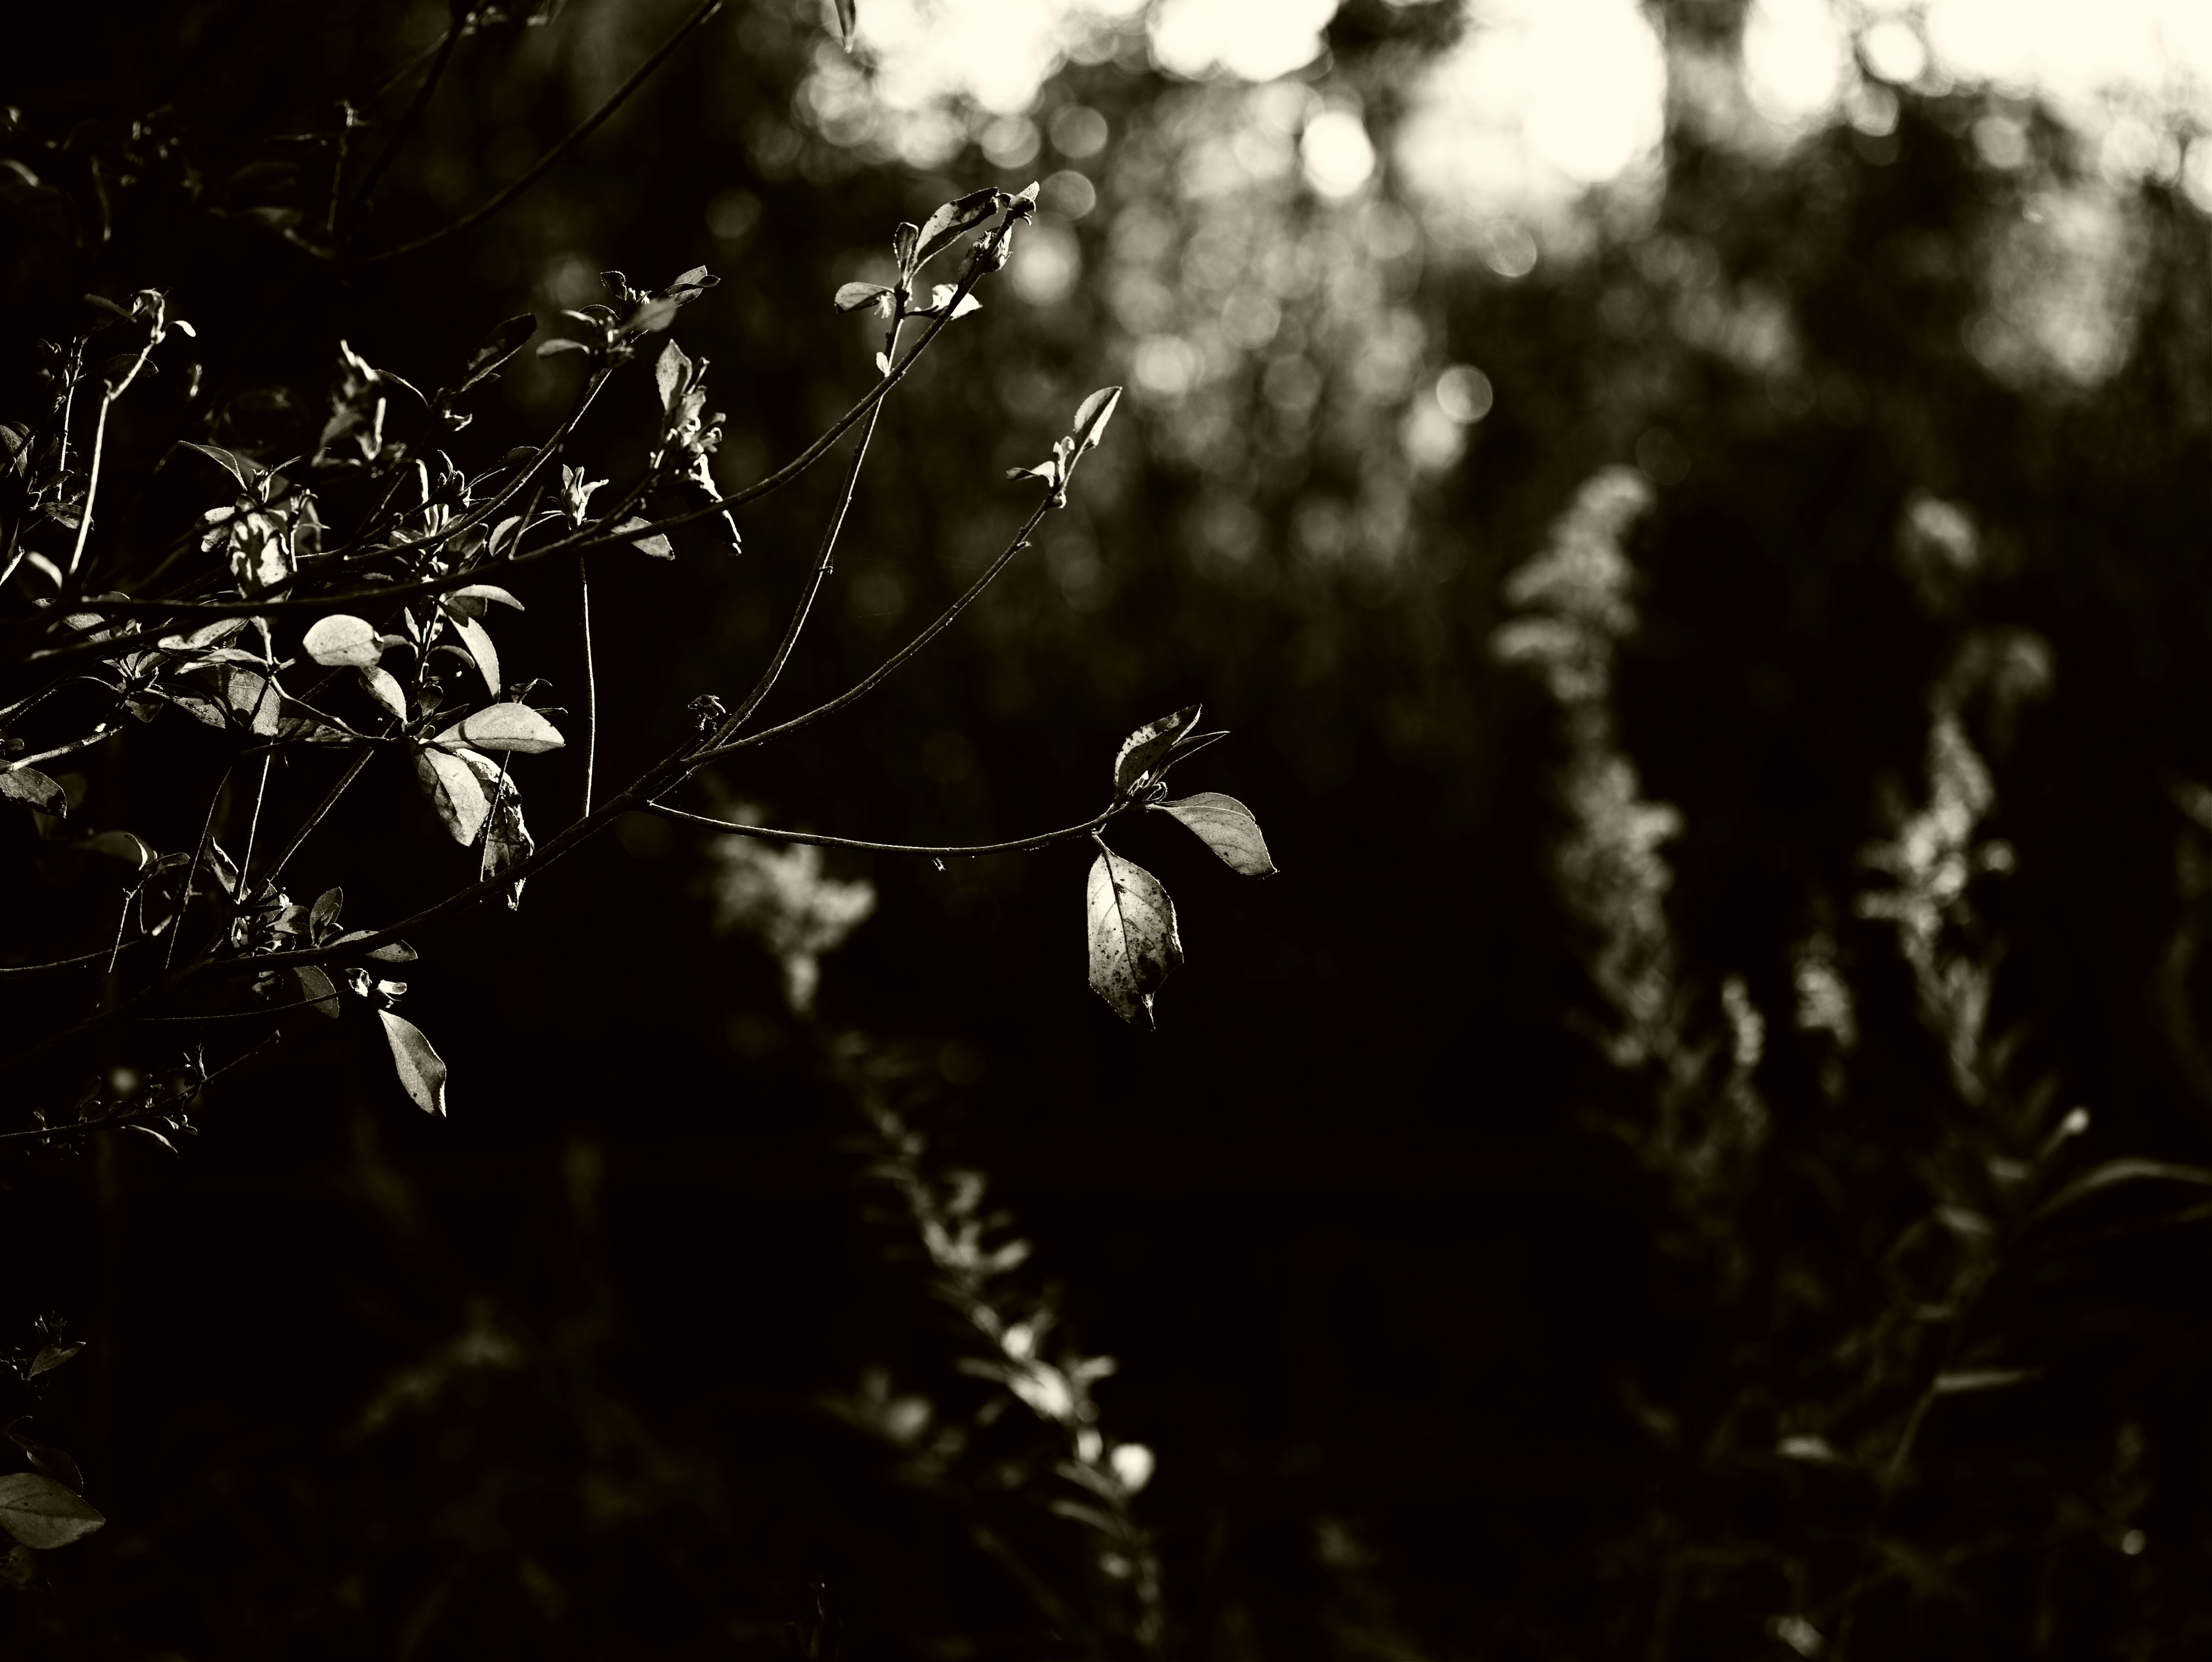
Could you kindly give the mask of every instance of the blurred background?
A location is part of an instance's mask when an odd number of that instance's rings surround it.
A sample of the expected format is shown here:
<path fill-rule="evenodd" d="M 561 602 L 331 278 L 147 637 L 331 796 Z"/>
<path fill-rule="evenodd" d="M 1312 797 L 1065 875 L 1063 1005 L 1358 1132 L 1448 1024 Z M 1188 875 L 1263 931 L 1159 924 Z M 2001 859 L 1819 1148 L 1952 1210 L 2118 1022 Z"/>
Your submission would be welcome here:
<path fill-rule="evenodd" d="M 2212 12 L 2185 0 L 860 0 L 853 50 L 817 0 L 729 0 L 608 123 L 488 224 L 371 269 L 300 247 L 326 194 L 341 102 L 387 131 L 460 16 L 469 21 L 357 234 L 378 247 L 432 231 L 517 179 L 685 18 L 673 0 L 582 0 L 522 9 L 203 0 L 46 12 L 2 67 L 9 416 L 33 398 L 31 342 L 85 289 L 167 288 L 207 362 L 191 433 L 281 460 L 319 425 L 338 344 L 429 388 L 502 316 L 553 314 L 704 264 L 722 280 L 678 326 L 728 423 L 715 473 L 732 489 L 790 456 L 866 387 L 878 338 L 829 296 L 889 273 L 890 228 L 981 185 L 1042 189 L 1011 265 L 889 402 L 830 588 L 772 709 L 790 715 L 851 683 L 937 613 L 1009 538 L 1031 500 L 1004 472 L 1040 460 L 1092 387 L 1125 383 L 1121 414 L 1034 547 L 929 654 L 852 711 L 720 768 L 695 808 L 890 842 L 991 842 L 1095 813 L 1121 735 L 1188 703 L 1234 734 L 1177 776 L 1253 806 L 1282 874 L 1245 883 L 1173 827 L 1133 823 L 1117 843 L 1176 896 L 1188 959 L 1139 1033 L 1085 987 L 1078 849 L 975 861 L 804 861 L 643 819 L 532 882 L 524 907 L 426 933 L 407 1008 L 453 1066 L 450 1120 L 424 1121 L 358 1034 L 312 1038 L 208 1100 L 197 1142 L 8 1170 L 7 1336 L 56 1312 L 93 1346 L 40 1397 L 112 1522 L 0 1617 L 26 1656 L 722 1655 L 1292 1658 L 2185 1655 L 2212 1635 L 2212 1348 L 2195 1178 L 2114 1178 L 2008 1224 L 2016 1183 L 2212 1157 L 2212 1056 L 2197 1029 L 2212 882 L 2212 608 L 2203 496 L 2212 431 Z M 594 581 L 604 781 L 661 753 L 702 692 L 739 697 L 770 648 L 832 498 L 827 471 L 744 511 L 738 559 L 702 526 Z M 969 1291 L 916 1220 L 962 1202 L 1032 1251 L 1001 1277 L 1086 1356 L 1112 1355 L 1093 1422 L 992 1384 Z M 393 803 L 313 849 L 365 921 L 442 892 L 454 854 L 394 775 Z M 573 586 L 534 576 L 501 641 L 512 663 L 577 697 Z M 581 377 L 573 359 L 522 357 L 484 406 L 485 457 L 552 429 Z M 594 477 L 635 478 L 658 416 L 641 376 L 608 393 L 579 436 Z M 176 848 L 198 819 L 87 764 L 90 814 Z M 1072 1512 L 1060 1436 L 1116 1473 L 1139 1546 Z M 150 467 L 173 434 L 148 417 L 116 441 Z M 790 997 L 811 918 L 819 989 Z"/>

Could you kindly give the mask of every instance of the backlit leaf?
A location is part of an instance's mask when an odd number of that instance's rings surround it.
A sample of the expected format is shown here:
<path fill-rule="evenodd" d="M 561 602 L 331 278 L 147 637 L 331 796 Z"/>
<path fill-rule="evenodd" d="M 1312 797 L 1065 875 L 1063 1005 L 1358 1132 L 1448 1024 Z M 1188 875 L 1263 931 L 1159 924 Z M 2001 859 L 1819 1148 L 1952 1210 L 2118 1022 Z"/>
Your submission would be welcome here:
<path fill-rule="evenodd" d="M 448 1070 L 427 1038 L 414 1025 L 390 1010 L 379 1010 L 400 1082 L 416 1105 L 427 1113 L 439 1117 L 446 1116 L 445 1093 Z"/>
<path fill-rule="evenodd" d="M 85 1347 L 82 1342 L 58 1343 L 48 1342 L 36 1354 L 26 1371 L 24 1378 L 34 1378 L 64 1365 L 82 1352 Z"/>
<path fill-rule="evenodd" d="M 0 772 L 0 796 L 27 802 L 52 815 L 65 816 L 68 810 L 66 794 L 56 781 L 34 768 L 19 766 Z"/>
<path fill-rule="evenodd" d="M 647 555 L 659 558 L 673 558 L 673 550 L 670 540 L 664 533 L 655 533 L 645 537 L 632 539 L 633 545 Z M 641 517 L 633 515 L 616 528 L 618 534 L 646 528 L 650 522 Z"/>
<path fill-rule="evenodd" d="M 538 754 L 563 746 L 566 740 L 545 717 L 524 704 L 511 702 L 496 704 L 471 715 L 438 736 L 440 743 L 465 745 L 485 752 L 515 752 L 526 754 Z"/>
<path fill-rule="evenodd" d="M 1085 892 L 1089 940 L 1090 984 L 1126 1021 L 1150 1023 L 1153 995 L 1183 959 L 1173 904 L 1162 886 L 1148 872 L 1118 855 L 1102 850 L 1091 869 Z"/>
<path fill-rule="evenodd" d="M 690 384 L 691 374 L 691 362 L 678 343 L 672 339 L 665 344 L 655 364 L 656 384 L 664 410 L 672 409 Z"/>
<path fill-rule="evenodd" d="M 21 1472 L 0 1476 L 0 1527 L 25 1546 L 43 1551 L 64 1546 L 100 1529 L 106 1521 L 103 1516 L 62 1483 L 38 1472 Z"/>
<path fill-rule="evenodd" d="M 469 652 L 492 696 L 497 698 L 501 689 L 499 658 L 496 648 L 482 623 L 475 618 L 465 618 L 453 621 L 453 626 Z"/>
<path fill-rule="evenodd" d="M 987 221 L 996 212 L 1000 194 L 995 188 L 987 187 L 939 206 L 922 226 L 918 240 L 915 262 L 917 268 L 944 250 L 952 240 Z"/>
<path fill-rule="evenodd" d="M 1178 739 L 1194 728 L 1203 706 L 1194 704 L 1139 728 L 1125 740 L 1116 755 L 1114 776 L 1116 794 L 1128 796 L 1149 782 L 1161 764 L 1165 761 Z"/>
<path fill-rule="evenodd" d="M 415 761 L 418 781 L 451 834 L 463 846 L 471 845 L 481 831 L 489 804 L 477 770 L 459 758 L 440 749 L 425 748 L 416 751 Z"/>
<path fill-rule="evenodd" d="M 301 965 L 295 967 L 294 975 L 298 983 L 300 996 L 315 1014 L 334 1020 L 338 1018 L 341 1013 L 335 986 L 324 971 L 315 965 Z"/>
<path fill-rule="evenodd" d="M 143 871 L 155 858 L 155 851 L 142 839 L 126 831 L 107 831 L 88 837 L 80 846 L 92 851 L 106 855 L 126 861 L 137 870 Z"/>
<path fill-rule="evenodd" d="M 1096 390 L 1084 400 L 1076 415 L 1073 433 L 1078 441 L 1078 454 L 1097 447 L 1117 406 L 1124 388 L 1118 385 Z"/>
<path fill-rule="evenodd" d="M 1186 825 L 1231 868 L 1245 876 L 1265 877 L 1276 873 L 1255 815 L 1239 801 L 1224 794 L 1206 792 L 1158 805 L 1158 808 Z"/>
<path fill-rule="evenodd" d="M 185 447 L 210 458 L 231 474 L 242 490 L 251 490 L 254 483 L 266 470 L 250 458 L 224 447 L 191 441 L 182 441 Z"/>
<path fill-rule="evenodd" d="M 302 647 L 315 662 L 328 667 L 369 667 L 380 662 L 382 648 L 378 631 L 364 619 L 348 614 L 333 614 L 319 620 L 307 631 Z"/>
<path fill-rule="evenodd" d="M 889 317 L 895 290 L 883 284 L 862 282 L 851 282 L 842 285 L 836 293 L 833 302 L 836 310 L 842 313 L 848 313 L 871 306 L 876 307 L 883 316 Z"/>
<path fill-rule="evenodd" d="M 380 667 L 370 667 L 360 669 L 357 673 L 363 689 L 383 708 L 394 716 L 404 721 L 406 715 L 406 705 L 404 690 L 395 677 Z"/>

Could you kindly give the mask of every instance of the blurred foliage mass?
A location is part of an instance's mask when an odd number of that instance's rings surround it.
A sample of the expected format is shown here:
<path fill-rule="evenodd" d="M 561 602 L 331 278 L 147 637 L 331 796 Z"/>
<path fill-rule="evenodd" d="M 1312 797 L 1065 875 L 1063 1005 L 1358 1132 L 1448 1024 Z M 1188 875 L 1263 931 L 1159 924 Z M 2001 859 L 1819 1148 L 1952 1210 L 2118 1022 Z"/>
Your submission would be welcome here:
<path fill-rule="evenodd" d="M 2191 1655 L 2212 1628 L 2203 1209 L 2212 1052 L 2200 1030 L 2212 879 L 2211 600 L 2200 494 L 2212 414 L 2208 226 L 2169 162 L 2120 174 L 2031 95 L 1875 76 L 1804 133 L 1763 125 L 1729 78 L 1740 5 L 1657 0 L 1671 82 L 1663 164 L 1544 216 L 1443 214 L 1390 161 L 1421 72 L 1480 22 L 1449 3 L 1343 5 L 1320 64 L 1261 86 L 1156 71 L 1138 18 L 1084 34 L 1026 112 L 886 107 L 807 0 L 734 3 L 613 119 L 485 228 L 365 272 L 286 239 L 326 192 L 337 100 L 387 123 L 448 22 L 442 6 L 208 4 L 52 15 L 6 68 L 7 396 L 28 398 L 34 340 L 83 290 L 165 287 L 202 331 L 210 435 L 271 456 L 301 448 L 339 341 L 428 387 L 498 317 L 592 301 L 608 267 L 652 283 L 702 261 L 724 280 L 685 320 L 730 414 L 717 473 L 733 486 L 793 453 L 863 385 L 876 341 L 828 296 L 889 269 L 888 228 L 985 182 L 1045 190 L 1005 282 L 892 400 L 793 707 L 844 687 L 959 591 L 1018 521 L 1002 472 L 1036 461 L 1091 387 L 1132 389 L 1071 508 L 933 654 L 854 713 L 726 771 L 716 790 L 786 825 L 903 841 L 990 841 L 1078 818 L 1122 732 L 1197 699 L 1233 734 L 1207 781 L 1261 807 L 1285 876 L 1247 892 L 1170 835 L 1127 843 L 1184 901 L 1193 953 L 1143 1038 L 1082 988 L 1073 853 L 921 866 L 732 854 L 652 821 L 537 882 L 523 912 L 448 928 L 410 1008 L 451 1043 L 453 1118 L 428 1125 L 360 1057 L 297 1057 L 211 1104 L 182 1161 L 116 1149 L 52 1175 L 9 1166 L 8 1332 L 64 1309 L 94 1345 L 39 1408 L 72 1424 L 116 1519 L 0 1618 L 22 1655 L 713 1654 L 1637 1657 Z M 378 245 L 429 231 L 516 178 L 676 24 L 681 6 L 577 0 L 540 27 L 478 17 L 362 225 Z M 825 481 L 748 509 L 742 560 L 680 533 L 678 559 L 594 587 L 604 732 L 672 734 L 693 697 L 749 684 L 826 508 Z M 517 368 L 495 418 L 520 441 L 550 427 L 579 373 L 558 358 Z M 631 391 L 584 429 L 619 481 L 656 417 Z M 371 912 L 416 893 L 437 831 L 382 843 Z M 567 600 L 549 592 L 517 634 L 557 665 Z M 977 1166 L 1038 1250 L 1006 1254 Z M 178 506 L 144 455 L 143 522 Z M 165 825 L 156 788 L 99 811 Z"/>

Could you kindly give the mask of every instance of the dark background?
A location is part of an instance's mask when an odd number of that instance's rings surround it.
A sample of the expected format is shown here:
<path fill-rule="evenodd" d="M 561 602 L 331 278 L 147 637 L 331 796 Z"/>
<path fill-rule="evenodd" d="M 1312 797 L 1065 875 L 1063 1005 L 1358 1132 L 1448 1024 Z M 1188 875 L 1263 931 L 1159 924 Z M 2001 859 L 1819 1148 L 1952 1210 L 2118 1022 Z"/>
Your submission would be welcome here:
<path fill-rule="evenodd" d="M 1190 962 L 1160 997 L 1158 1032 L 1125 1028 L 1085 986 L 1071 846 L 942 872 L 836 855 L 830 869 L 878 886 L 880 904 L 826 969 L 818 1016 L 794 1018 L 756 945 L 710 930 L 703 839 L 644 820 L 532 880 L 523 907 L 426 931 L 406 1010 L 450 1063 L 452 1117 L 427 1122 L 390 1080 L 374 1029 L 289 1038 L 279 1059 L 210 1094 L 200 1136 L 9 1167 L 1 1338 L 49 1311 L 93 1348 L 41 1399 L 111 1519 L 0 1627 L 55 1654 L 661 1656 L 776 1647 L 816 1579 L 852 1654 L 1047 1655 L 1082 1648 L 966 1543 L 963 1525 L 885 1476 L 883 1454 L 814 1405 L 888 1363 L 951 1401 L 945 1327 L 870 1204 L 837 1033 L 865 1034 L 948 1156 L 989 1172 L 1066 1321 L 1122 1370 L 1101 1390 L 1109 1426 L 1159 1455 L 1138 1507 L 1158 1536 L 1176 1647 L 1244 1657 L 1785 1655 L 1802 1647 L 1773 1623 L 1865 1577 L 1857 1543 L 1895 1537 L 1867 1654 L 2186 1655 L 2211 1621 L 2201 1225 L 2145 1237 L 2158 1211 L 2124 1196 L 2094 1229 L 2010 1264 L 2002 1320 L 2042 1379 L 1936 1422 L 1927 1484 L 1894 1510 L 1740 1456 L 1743 1397 L 1808 1383 L 1836 1333 L 1880 1298 L 1889 1230 L 1924 1200 L 1949 1102 L 1888 925 L 1857 916 L 1862 849 L 1924 797 L 1930 693 L 1976 639 L 2030 642 L 2049 691 L 1968 708 L 2014 874 L 1976 892 L 1998 967 L 1993 1031 L 2093 1121 L 2083 1157 L 2205 1158 L 2209 1077 L 2193 1022 L 2204 834 L 2179 807 L 2205 755 L 2206 222 L 2159 180 L 2106 183 L 2052 118 L 1976 88 L 1898 89 L 1893 127 L 1840 120 L 1793 147 L 1744 147 L 1680 95 L 1655 205 L 1593 210 L 1591 246 L 1516 278 L 1419 240 L 1392 174 L 1348 204 L 1316 198 L 1295 172 L 1194 198 L 1172 187 L 1185 158 L 1258 116 L 1231 85 L 1160 76 L 1136 45 L 1047 86 L 1041 117 L 1081 103 L 1112 136 L 1097 157 L 996 169 L 972 145 L 929 173 L 839 143 L 795 94 L 826 45 L 811 4 L 732 3 L 586 145 L 483 229 L 365 272 L 290 245 L 252 209 L 313 206 L 328 165 L 283 135 L 319 131 L 438 34 L 441 14 L 215 1 L 46 15 L 9 52 L 8 151 L 54 187 L 7 208 L 1 382 L 28 401 L 30 350 L 84 290 L 161 286 L 199 330 L 208 383 L 121 409 L 111 535 L 162 540 L 202 505 L 167 436 L 208 428 L 274 460 L 301 447 L 340 339 L 429 387 L 501 317 L 592 298 L 574 274 L 615 266 L 657 284 L 702 261 L 724 280 L 682 317 L 729 421 L 720 475 L 734 485 L 796 450 L 864 386 L 872 345 L 826 304 L 902 217 L 1071 164 L 1088 171 L 1098 205 L 1054 234 L 1073 235 L 1084 274 L 1064 301 L 1034 304 L 1001 284 L 887 405 L 836 579 L 773 708 L 791 714 L 863 673 L 934 612 L 1019 523 L 1006 469 L 1042 454 L 1092 387 L 1133 380 L 1134 284 L 1158 277 L 1157 332 L 1194 331 L 1255 283 L 1201 252 L 1298 248 L 1343 280 L 1281 294 L 1273 344 L 1175 398 L 1139 384 L 1074 501 L 982 604 L 884 691 L 802 739 L 720 770 L 768 822 L 892 840 L 991 840 L 1092 813 L 1124 733 L 1200 699 L 1232 740 L 1185 770 L 1252 804 L 1283 874 L 1250 885 L 1142 822 L 1118 836 L 1177 896 Z M 1679 1189 L 1606 1116 L 1637 1120 L 1657 1099 L 1650 1073 L 1612 1069 L 1589 1036 L 1616 1020 L 1584 968 L 1603 924 L 1562 903 L 1552 851 L 1572 822 L 1554 780 L 1573 737 L 1498 630 L 1505 582 L 1589 477 L 1629 465 L 1654 487 L 1628 538 L 1642 625 L 1620 647 L 1613 708 L 1646 795 L 1677 806 L 1668 912 L 1685 1028 L 1723 1036 L 1722 985 L 1741 975 L 1770 1035 L 1771 1166 L 1728 1217 L 1748 1292 L 1679 1240 Z M 594 581 L 604 781 L 659 754 L 702 691 L 733 699 L 751 682 L 813 545 L 834 482 L 826 469 L 744 514 L 734 562 L 698 529 Z M 387 243 L 437 225 L 514 176 L 680 15 L 659 3 L 579 3 L 543 29 L 486 28 L 459 52 L 360 234 Z M 394 765 L 294 873 L 301 889 L 343 880 L 350 922 L 393 916 L 453 885 L 460 860 Z M 1462 27 L 1450 4 L 1344 6 L 1306 80 L 1362 110 L 1385 155 L 1411 76 Z M 94 756 L 86 813 L 187 847 L 215 739 Z M 1818 922 L 1862 999 L 1859 1069 L 1847 1102 L 1823 1102 L 1814 1038 L 1793 1026 L 1792 949 Z M 1497 390 L 1460 460 L 1424 473 L 1405 460 L 1399 423 L 1454 362 L 1478 364 Z M 574 594 L 562 579 L 518 582 L 527 616 L 501 627 L 501 649 L 574 697 Z M 70 886 L 36 888 L 33 833 L 5 831 L 26 898 L 12 899 L 6 950 L 18 963 L 83 948 Z M 550 428 L 576 374 L 521 360 L 485 403 L 481 455 Z M 2091 375 L 2037 357 L 2036 305 L 2116 307 L 2118 367 Z M 2077 198 L 2107 213 L 2120 275 L 2090 297 L 2038 237 Z M 642 377 L 616 384 L 582 433 L 618 483 L 650 434 Z M 106 240 L 92 164 L 150 110 L 176 156 L 111 189 Z M 447 1357 L 422 1409 L 374 1436 L 349 1428 L 398 1371 Z M 1727 5 L 1656 5 L 1680 65 L 1731 37 Z M 1913 538 L 1914 508 L 1954 503 L 1972 555 L 1946 567 Z M 1373 362 L 1408 316 L 1423 332 L 1395 383 Z M 531 776 L 544 837 L 574 761 Z M 6 991 L 21 1032 L 75 995 Z M 1784 318 L 1787 350 L 1751 350 L 1741 319 Z M 2014 122 L 2024 159 L 1991 161 L 1985 123 Z"/>

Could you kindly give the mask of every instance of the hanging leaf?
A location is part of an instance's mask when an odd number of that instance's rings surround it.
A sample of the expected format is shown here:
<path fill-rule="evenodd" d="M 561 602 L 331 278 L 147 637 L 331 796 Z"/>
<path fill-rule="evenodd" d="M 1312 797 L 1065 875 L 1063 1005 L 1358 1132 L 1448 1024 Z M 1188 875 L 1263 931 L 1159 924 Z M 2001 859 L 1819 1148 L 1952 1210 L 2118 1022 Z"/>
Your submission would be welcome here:
<path fill-rule="evenodd" d="M 848 313 L 872 305 L 885 319 L 891 315 L 896 290 L 883 284 L 863 282 L 850 282 L 841 286 L 836 291 L 833 304 L 839 313 Z"/>
<path fill-rule="evenodd" d="M 40 1473 L 22 1472 L 0 1476 L 0 1526 L 24 1546 L 44 1551 L 64 1546 L 100 1529 L 106 1519 L 64 1485 Z"/>
<path fill-rule="evenodd" d="M 651 557 L 665 559 L 673 557 L 672 545 L 665 533 L 654 533 L 647 537 L 632 539 L 633 545 Z M 633 515 L 616 528 L 617 535 L 648 527 L 650 522 L 641 517 Z"/>
<path fill-rule="evenodd" d="M 536 846 L 524 822 L 519 802 L 510 779 L 504 792 L 500 793 L 487 824 L 483 876 L 498 876 L 529 858 Z M 505 896 L 509 910 L 518 910 L 525 880 L 518 879 L 508 886 Z"/>
<path fill-rule="evenodd" d="M 479 751 L 538 754 L 564 746 L 565 740 L 560 732 L 541 715 L 524 704 L 510 702 L 493 705 L 470 715 L 438 735 L 438 743 L 469 746 Z"/>
<path fill-rule="evenodd" d="M 1166 759 L 1179 737 L 1194 728 L 1203 706 L 1195 704 L 1145 725 L 1127 737 L 1117 753 L 1115 764 L 1115 788 L 1118 795 L 1131 796 L 1151 782 L 1159 764 Z"/>
<path fill-rule="evenodd" d="M 410 1099 L 425 1112 L 440 1117 L 447 1115 L 444 1095 L 448 1070 L 427 1038 L 414 1025 L 390 1010 L 379 1010 L 400 1081 Z"/>
<path fill-rule="evenodd" d="M 33 767 L 19 766 L 0 772 L 0 796 L 28 803 L 46 813 L 60 817 L 67 815 L 68 807 L 66 794 L 56 781 Z"/>
<path fill-rule="evenodd" d="M 155 853 L 143 839 L 125 831 L 109 831 L 98 833 L 85 839 L 79 846 L 89 851 L 103 854 L 125 861 L 142 872 L 155 860 Z"/>
<path fill-rule="evenodd" d="M 1153 994 L 1183 959 L 1173 903 L 1152 874 L 1103 848 L 1090 872 L 1086 892 L 1091 986 L 1127 1022 L 1142 1019 L 1150 1026 Z"/>
<path fill-rule="evenodd" d="M 401 684 L 388 672 L 378 667 L 368 667 L 356 671 L 363 688 L 375 702 L 394 716 L 404 721 L 406 716 L 406 701 Z"/>
<path fill-rule="evenodd" d="M 1276 873 L 1255 818 L 1242 802 L 1224 794 L 1207 792 L 1156 805 L 1158 808 L 1186 825 L 1233 871 L 1249 877 L 1267 877 Z"/>
<path fill-rule="evenodd" d="M 306 652 L 316 663 L 328 667 L 371 667 L 379 663 L 383 649 L 378 632 L 366 620 L 349 614 L 333 614 L 319 620 L 307 631 L 302 645 Z"/>
<path fill-rule="evenodd" d="M 435 748 L 422 748 L 416 751 L 415 760 L 418 779 L 441 819 L 457 842 L 465 847 L 473 843 L 482 829 L 489 803 L 477 770 L 456 755 Z"/>
<path fill-rule="evenodd" d="M 498 697 L 501 690 L 499 658 L 495 645 L 481 622 L 473 617 L 453 620 L 453 626 L 473 660 L 492 697 Z"/>

